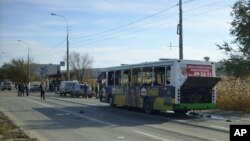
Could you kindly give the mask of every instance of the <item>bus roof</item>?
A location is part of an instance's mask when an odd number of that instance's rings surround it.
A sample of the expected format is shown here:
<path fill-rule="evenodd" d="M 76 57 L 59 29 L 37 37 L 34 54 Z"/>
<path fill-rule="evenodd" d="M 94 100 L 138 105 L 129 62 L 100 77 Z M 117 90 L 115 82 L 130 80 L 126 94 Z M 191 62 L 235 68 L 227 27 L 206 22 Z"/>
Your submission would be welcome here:
<path fill-rule="evenodd" d="M 210 64 L 213 62 L 209 62 L 197 60 L 187 60 L 171 59 L 162 59 L 162 60 L 151 62 L 145 62 L 134 64 L 123 64 L 120 66 L 116 66 L 112 67 L 102 68 L 101 71 L 111 71 L 122 70 L 126 70 L 136 68 L 154 67 L 161 66 L 172 65 L 176 62 L 180 62 L 193 63 L 206 64 L 210 63 Z"/>

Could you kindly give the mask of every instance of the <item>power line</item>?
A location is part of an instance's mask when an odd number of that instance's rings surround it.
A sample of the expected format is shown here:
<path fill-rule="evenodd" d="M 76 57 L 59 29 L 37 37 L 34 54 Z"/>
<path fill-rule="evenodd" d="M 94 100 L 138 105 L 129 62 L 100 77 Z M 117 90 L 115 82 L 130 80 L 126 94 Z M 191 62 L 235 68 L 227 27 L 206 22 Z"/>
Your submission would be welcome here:
<path fill-rule="evenodd" d="M 50 52 L 61 46 L 66 40 L 66 37 L 65 39 L 56 44 L 55 46 L 43 52 L 37 53 L 32 55 L 39 56 L 46 54 L 53 54 L 53 52 Z"/>
<path fill-rule="evenodd" d="M 115 31 L 128 26 L 139 22 L 142 21 L 143 21 L 157 15 L 167 11 L 179 5 L 177 4 L 172 6 L 171 6 L 165 9 L 159 11 L 155 13 L 150 15 L 143 18 L 141 18 L 126 24 L 113 28 L 106 30 L 102 32 L 97 33 L 89 35 L 88 35 L 81 37 L 71 38 L 73 39 L 82 38 L 86 38 L 95 36 L 104 34 L 110 32 Z"/>
<path fill-rule="evenodd" d="M 114 30 L 111 29 L 100 33 L 100 34 L 98 33 L 90 35 L 84 36 L 85 37 L 87 37 L 84 39 L 90 41 L 95 40 L 101 38 L 102 38 L 102 36 L 104 36 L 106 37 L 110 35 L 111 33 L 113 37 L 114 32 L 115 33 L 116 32 L 120 33 L 119 32 L 127 31 L 128 30 L 124 29 L 121 31 L 119 30 L 121 29 L 127 26 L 124 26 L 127 25 L 128 26 L 139 22 L 141 22 L 137 20 L 138 22 L 132 22 L 129 24 L 124 24 L 126 25 L 121 26 L 118 26 L 122 28 L 117 29 L 119 28 L 112 28 L 116 30 Z M 193 8 L 194 9 L 183 11 L 186 13 L 202 8 L 217 4 L 225 0 L 221 0 L 219 1 L 218 1 L 204 5 L 199 7 Z M 162 10 L 156 13 L 146 17 L 143 19 L 147 18 L 152 17 L 164 11 L 165 12 L 164 10 L 167 10 L 165 9 L 163 10 Z M 196 0 L 191 0 L 183 2 L 185 4 L 195 1 Z M 165 17 L 164 18 L 172 17 L 177 15 L 179 14 L 175 14 Z M 178 4 L 168 8 L 169 9 L 174 7 L 178 5 L 180 4 Z M 93 37 L 96 36 L 98 37 L 93 38 L 86 38 L 88 37 Z M 150 20 L 148 23 L 145 24 L 153 23 Z M 79 37 L 79 38 L 83 38 L 84 37 Z M 111 30 L 113 31 L 112 33 Z M 101 33 L 102 35 L 101 37 Z M 80 42 L 82 42 L 81 40 Z"/>
<path fill-rule="evenodd" d="M 155 13 L 150 15 L 136 20 L 126 24 L 113 28 L 97 33 L 84 36 L 80 37 L 70 38 L 73 39 L 86 38 L 100 35 L 110 32 L 121 29 L 122 28 L 126 27 L 131 25 L 145 20 L 160 14 L 165 12 L 173 8 L 178 6 L 180 4 L 176 4 L 176 5 L 171 6 L 165 9 L 159 11 Z M 187 1 L 182 3 L 185 4 L 189 3 L 196 0 L 189 0 Z"/>
<path fill-rule="evenodd" d="M 118 38 L 122 36 L 119 36 L 119 32 L 127 31 L 128 30 L 124 29 L 121 31 L 118 30 L 121 29 L 130 25 L 143 21 L 166 11 L 177 6 L 179 4 L 175 5 L 174 5 L 166 9 L 164 9 L 148 16 L 134 21 L 127 24 L 125 24 L 121 26 L 116 27 L 105 31 L 89 35 L 81 37 L 77 37 L 79 38 L 83 38 L 92 37 L 100 35 L 103 35 L 103 37 L 105 33 L 108 33 L 113 35 L 109 37 L 107 37 L 107 34 L 104 36 L 106 37 L 98 41 L 86 43 L 83 44 L 91 44 L 104 41 L 108 39 Z M 210 3 L 206 5 L 195 8 L 192 9 L 188 11 L 183 11 L 187 13 L 195 10 L 206 7 L 216 4 L 217 4 L 225 0 L 221 0 L 216 2 Z M 147 29 L 140 29 L 128 33 L 126 34 L 130 34 L 143 31 Z M 56 48 L 65 41 L 64 39 L 62 43 L 61 41 L 57 47 L 57 45 L 53 48 L 49 50 L 54 50 Z M 164 23 L 152 26 L 150 27 L 156 27 L 165 24 L 170 23 L 168 22 L 166 23 Z M 98 37 L 94 38 L 88 39 L 88 41 L 92 41 L 100 38 L 101 37 Z M 190 0 L 188 1 L 182 2 L 186 4 L 196 0 Z M 166 17 L 170 17 L 178 15 L 179 14 L 174 14 Z M 47 53 L 47 51 L 43 53 L 38 53 L 41 54 Z M 152 23 L 151 21 L 147 23 L 146 24 Z M 113 33 L 117 32 L 117 34 L 115 34 Z M 204 13 L 203 11 L 201 14 Z M 112 33 L 110 32 L 115 31 Z M 73 38 L 76 39 L 78 38 Z M 198 15 L 200 15 L 199 13 Z M 173 23 L 172 21 L 171 23 Z"/>
<path fill-rule="evenodd" d="M 140 22 L 155 16 L 162 13 L 167 11 L 179 5 L 180 4 L 176 4 L 176 5 L 171 6 L 165 9 L 159 11 L 155 13 L 145 17 L 139 19 L 123 25 L 113 28 L 106 30 L 105 31 L 93 34 L 84 36 L 82 37 L 76 37 L 71 39 L 75 39 L 84 38 L 90 40 L 94 40 L 100 38 L 100 35 L 105 36 L 110 35 L 108 34 L 113 34 L 112 31 L 118 32 L 121 29 L 126 27 Z M 183 4 L 186 4 L 194 1 L 196 0 L 190 0 L 183 2 Z M 95 37 L 93 36 L 98 36 L 94 38 L 91 38 L 89 39 L 89 37 Z M 173 15 L 169 16 L 167 17 L 172 17 Z"/>
<path fill-rule="evenodd" d="M 201 6 L 193 8 L 192 9 L 183 11 L 183 13 L 186 13 L 191 11 L 195 11 L 195 10 L 207 7 L 211 6 L 216 5 L 222 2 L 225 2 L 225 0 L 220 0 L 215 2 L 214 2 L 206 4 L 206 5 Z"/>
<path fill-rule="evenodd" d="M 92 41 L 91 43 L 91 41 L 86 43 L 79 44 L 78 46 L 83 45 L 90 45 L 105 41 L 112 39 L 118 38 L 122 37 L 122 35 L 118 33 L 116 34 L 111 35 L 113 36 L 105 36 L 107 37 L 96 41 Z M 152 28 L 140 29 L 136 30 L 126 33 L 126 35 L 131 35 L 135 33 L 140 32 L 151 29 L 154 27 L 160 26 L 158 25 L 154 25 L 152 26 L 150 27 Z M 172 22 L 163 23 L 165 24 L 169 24 L 176 23 L 176 21 L 172 21 Z M 161 23 L 160 25 L 162 25 Z"/>
<path fill-rule="evenodd" d="M 201 15 L 205 14 L 216 11 L 226 8 L 230 7 L 228 6 L 224 6 L 217 8 L 208 10 L 206 11 L 201 12 L 197 14 L 193 15 L 190 17 L 184 17 L 184 19 L 188 19 Z"/>
<path fill-rule="evenodd" d="M 109 32 L 104 33 L 94 36 L 87 38 L 83 39 L 86 41 L 91 41 L 99 39 L 103 37 L 106 38 L 106 37 L 112 35 L 110 36 L 114 36 L 114 34 L 118 34 L 124 32 L 124 31 L 126 32 L 130 29 L 125 28 L 125 26 L 123 27 Z M 172 17 L 177 15 L 178 14 L 174 14 L 172 15 L 166 16 L 163 18 L 167 18 Z M 148 25 L 149 24 L 153 22 L 151 21 L 149 21 L 145 23 L 145 22 L 144 20 L 144 25 Z M 139 23 L 139 20 L 138 22 L 134 22 L 133 24 Z M 79 43 L 77 42 L 73 42 L 75 43 L 71 43 L 74 44 Z M 83 41 L 78 41 L 81 42 L 85 42 Z M 132 25 L 131 23 L 130 25 Z M 74 39 L 76 39 L 75 37 Z"/>
<path fill-rule="evenodd" d="M 186 4 L 194 1 L 196 0 L 189 0 L 184 2 L 181 4 Z M 179 5 L 179 4 L 178 3 L 178 5 Z"/>
<path fill-rule="evenodd" d="M 105 41 L 109 39 L 112 39 L 122 37 L 118 35 L 120 34 L 119 33 L 117 34 L 111 34 L 113 35 L 109 37 L 105 36 L 106 37 L 100 40 L 87 43 L 81 44 L 82 45 L 87 45 L 94 44 Z M 224 6 L 222 7 L 221 7 L 214 9 L 202 12 L 199 13 L 194 15 L 191 17 L 186 17 L 183 19 L 187 19 L 192 18 L 196 16 L 197 16 L 211 12 L 219 10 L 230 6 Z M 191 11 L 198 10 L 196 9 L 207 7 L 213 5 L 217 3 L 217 4 L 221 2 L 221 0 L 219 1 L 205 5 L 199 7 L 192 10 L 186 11 L 185 12 L 187 13 Z M 175 21 L 171 22 L 167 22 L 152 26 L 151 28 L 167 24 L 173 23 L 177 22 Z M 127 33 L 127 35 L 131 35 L 133 33 L 140 32 L 144 30 L 147 30 L 145 29 L 141 29 L 137 30 Z M 172 15 L 170 16 L 174 16 L 176 15 Z"/>

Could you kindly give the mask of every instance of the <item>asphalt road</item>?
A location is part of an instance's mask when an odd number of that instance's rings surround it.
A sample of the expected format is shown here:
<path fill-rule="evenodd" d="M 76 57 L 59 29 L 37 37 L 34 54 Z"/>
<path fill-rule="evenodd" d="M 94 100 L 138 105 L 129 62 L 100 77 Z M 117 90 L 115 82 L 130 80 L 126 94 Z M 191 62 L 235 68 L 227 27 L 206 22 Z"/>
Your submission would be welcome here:
<path fill-rule="evenodd" d="M 1 91 L 0 94 L 0 110 L 25 131 L 28 135 L 42 141 L 122 141 L 202 141 L 229 141 L 229 124 L 249 124 L 250 121 L 238 119 L 230 119 L 230 122 L 223 118 L 218 119 L 204 118 L 185 116 L 177 116 L 172 113 L 164 113 L 156 115 L 149 115 L 145 114 L 139 110 L 135 110 L 120 108 L 110 108 L 108 104 L 102 103 L 92 97 L 92 99 L 61 97 L 55 94 L 46 94 L 46 100 L 42 101 L 39 96 L 39 93 L 34 93 L 29 96 L 17 97 L 17 94 L 13 92 Z"/>

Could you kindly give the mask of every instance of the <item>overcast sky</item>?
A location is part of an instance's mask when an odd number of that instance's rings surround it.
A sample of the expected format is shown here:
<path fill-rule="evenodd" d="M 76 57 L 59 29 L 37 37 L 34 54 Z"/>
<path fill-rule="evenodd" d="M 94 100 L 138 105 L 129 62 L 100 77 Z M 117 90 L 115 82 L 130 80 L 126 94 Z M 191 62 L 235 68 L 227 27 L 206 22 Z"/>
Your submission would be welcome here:
<path fill-rule="evenodd" d="M 179 0 L 0 0 L 0 65 L 9 61 L 14 58 L 22 58 L 27 60 L 28 46 L 30 49 L 30 55 L 34 63 L 41 63 L 45 64 L 49 63 L 58 64 L 66 54 L 66 22 L 62 17 L 49 15 L 52 12 L 63 16 L 67 19 L 69 27 L 69 50 L 79 52 L 82 54 L 87 53 L 94 58 L 94 62 L 93 67 L 106 67 L 119 65 L 152 61 L 156 61 L 160 58 L 178 58 L 178 36 L 176 33 L 176 28 L 179 20 L 178 11 L 178 5 Z M 230 14 L 232 6 L 236 0 L 183 0 L 183 25 L 184 59 L 203 60 L 204 56 L 209 56 L 212 61 L 218 61 L 226 56 L 220 51 L 219 51 L 215 44 L 225 41 L 231 41 L 232 37 L 229 35 L 230 23 L 233 20 Z M 170 48 L 170 42 L 174 47 Z M 17 41 L 22 39 L 22 43 Z M 164 9 L 165 11 L 158 13 Z"/>

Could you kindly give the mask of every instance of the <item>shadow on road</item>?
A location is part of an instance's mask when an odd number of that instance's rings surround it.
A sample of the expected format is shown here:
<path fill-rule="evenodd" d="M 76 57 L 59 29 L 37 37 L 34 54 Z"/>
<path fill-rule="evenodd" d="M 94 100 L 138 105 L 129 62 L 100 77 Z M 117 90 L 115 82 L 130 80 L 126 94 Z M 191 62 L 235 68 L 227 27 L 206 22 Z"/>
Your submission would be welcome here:
<path fill-rule="evenodd" d="M 30 120 L 26 122 L 30 122 L 29 123 L 27 128 L 32 129 L 74 129 L 79 128 L 100 127 L 130 126 L 136 126 L 152 124 L 158 124 L 167 123 L 179 119 L 186 120 L 187 122 L 195 117 L 182 116 L 178 116 L 172 113 L 159 113 L 155 115 L 149 115 L 142 113 L 142 110 L 138 109 L 135 110 L 131 108 L 120 108 L 122 107 L 115 108 L 111 108 L 108 106 L 97 106 L 81 105 L 83 106 L 66 107 L 60 108 L 54 107 L 34 108 L 34 110 L 42 114 L 48 118 L 48 120 Z"/>

